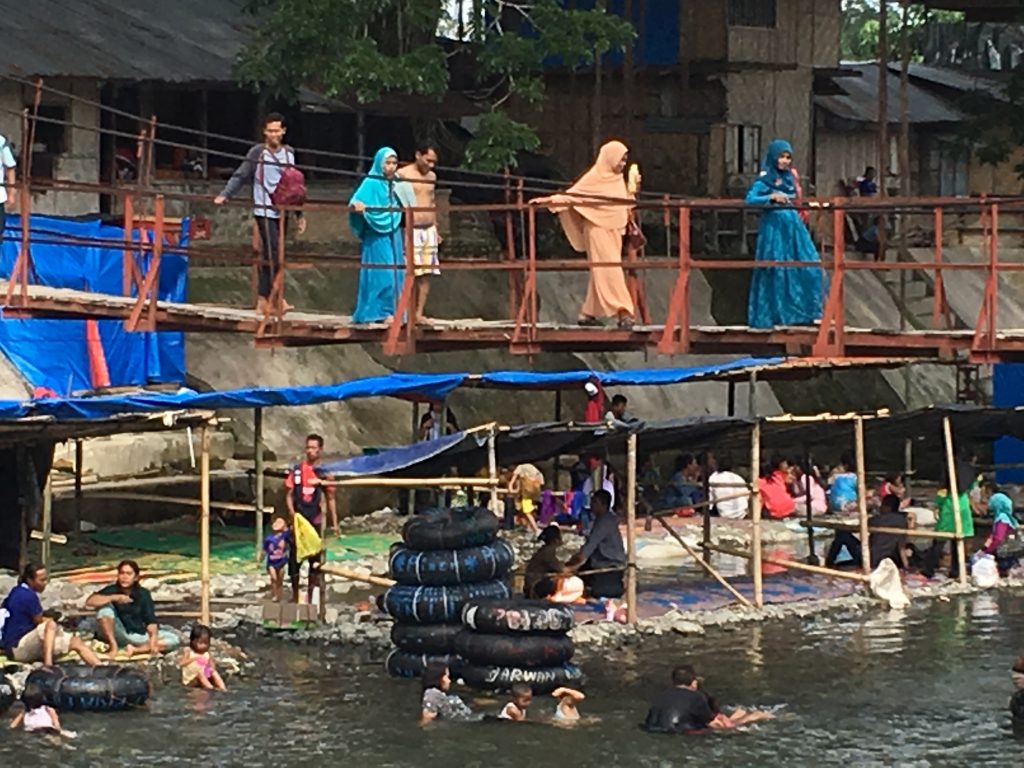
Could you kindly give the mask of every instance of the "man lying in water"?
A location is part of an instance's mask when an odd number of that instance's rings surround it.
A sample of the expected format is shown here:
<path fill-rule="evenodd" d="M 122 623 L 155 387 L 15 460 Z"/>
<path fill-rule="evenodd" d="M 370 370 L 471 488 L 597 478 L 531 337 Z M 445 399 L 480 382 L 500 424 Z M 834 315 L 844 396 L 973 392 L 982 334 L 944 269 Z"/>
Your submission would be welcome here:
<path fill-rule="evenodd" d="M 643 728 L 651 733 L 693 733 L 711 729 L 731 729 L 774 718 L 774 714 L 764 711 L 737 709 L 728 715 L 722 713 L 714 699 L 701 690 L 701 684 L 692 665 L 682 665 L 675 668 L 672 673 L 673 688 L 662 692 L 652 701 Z"/>

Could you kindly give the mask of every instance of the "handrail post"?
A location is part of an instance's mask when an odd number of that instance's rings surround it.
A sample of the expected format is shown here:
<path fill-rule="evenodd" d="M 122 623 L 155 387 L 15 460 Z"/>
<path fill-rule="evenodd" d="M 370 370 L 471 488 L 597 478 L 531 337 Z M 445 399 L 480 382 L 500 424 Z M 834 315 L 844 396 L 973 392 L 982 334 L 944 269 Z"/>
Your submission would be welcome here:
<path fill-rule="evenodd" d="M 933 220 L 934 238 L 934 261 L 935 265 L 934 288 L 932 319 L 932 326 L 933 330 L 939 330 L 945 301 L 942 266 L 943 252 L 943 209 L 937 206 L 934 210 Z"/>

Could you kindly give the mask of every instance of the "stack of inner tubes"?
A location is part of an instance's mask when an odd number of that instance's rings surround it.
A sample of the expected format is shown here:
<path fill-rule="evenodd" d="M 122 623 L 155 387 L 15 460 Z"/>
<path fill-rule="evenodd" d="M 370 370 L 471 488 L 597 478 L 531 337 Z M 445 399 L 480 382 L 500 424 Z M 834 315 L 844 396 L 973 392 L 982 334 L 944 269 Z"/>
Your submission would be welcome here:
<path fill-rule="evenodd" d="M 386 666 L 390 674 L 400 677 L 419 677 L 428 663 L 439 660 L 447 663 L 455 676 L 458 672 L 459 660 L 454 651 L 455 639 L 460 630 L 463 605 L 472 600 L 509 598 L 510 592 L 504 579 L 514 564 L 514 552 L 508 544 L 497 539 L 498 519 L 483 506 L 430 510 L 411 519 L 402 529 L 403 543 L 393 546 L 389 561 L 389 574 L 398 583 L 386 592 L 383 599 L 384 609 L 396 620 L 390 636 L 396 648 L 387 657 Z"/>
<path fill-rule="evenodd" d="M 574 614 L 570 607 L 542 601 L 510 600 L 470 601 L 463 609 L 462 620 L 464 628 L 455 639 L 455 649 L 462 661 L 458 676 L 471 687 L 493 691 L 508 691 L 514 683 L 524 683 L 531 686 L 535 694 L 548 693 L 561 686 L 578 687 L 585 682 L 581 670 L 570 662 L 574 651 L 573 640 L 566 635 L 573 628 Z"/>

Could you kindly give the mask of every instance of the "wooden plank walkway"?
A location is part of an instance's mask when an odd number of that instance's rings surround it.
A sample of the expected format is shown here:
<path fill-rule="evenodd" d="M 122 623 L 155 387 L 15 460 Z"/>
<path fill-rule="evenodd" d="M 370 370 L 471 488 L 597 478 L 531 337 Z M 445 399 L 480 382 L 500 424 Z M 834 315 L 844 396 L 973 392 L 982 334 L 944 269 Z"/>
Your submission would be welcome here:
<path fill-rule="evenodd" d="M 292 310 L 280 321 L 271 320 L 257 338 L 264 317 L 254 310 L 222 305 L 167 302 L 157 303 L 156 320 L 158 330 L 250 334 L 259 346 L 300 346 L 353 343 L 383 343 L 388 329 L 385 323 L 354 325 L 350 316 Z M 892 330 L 845 327 L 846 358 L 895 356 L 947 360 L 967 355 L 971 350 L 973 330 Z M 689 330 L 691 354 L 808 355 L 819 331 L 815 326 L 754 329 L 744 326 L 694 325 Z M 663 325 L 638 325 L 630 330 L 539 322 L 528 345 L 514 352 L 639 350 L 655 347 L 664 333 Z M 33 285 L 28 287 L 28 305 L 21 306 L 17 295 L 14 304 L 3 308 L 3 317 L 127 319 L 135 304 L 135 298 Z M 515 330 L 514 321 L 471 318 L 447 320 L 432 318 L 415 328 L 416 350 L 435 351 L 481 348 L 510 348 Z M 997 342 L 1001 359 L 1024 361 L 1024 327 L 998 331 Z M 0 280 L 0 292 L 6 292 L 7 283 Z"/>

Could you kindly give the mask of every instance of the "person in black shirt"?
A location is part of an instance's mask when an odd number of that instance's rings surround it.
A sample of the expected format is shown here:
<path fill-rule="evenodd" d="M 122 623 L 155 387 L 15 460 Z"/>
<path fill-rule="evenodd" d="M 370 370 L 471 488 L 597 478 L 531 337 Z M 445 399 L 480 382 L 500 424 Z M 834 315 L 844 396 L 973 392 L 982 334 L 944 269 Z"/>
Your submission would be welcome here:
<path fill-rule="evenodd" d="M 648 733 L 685 733 L 703 730 L 709 727 L 715 716 L 704 693 L 698 690 L 699 682 L 694 668 L 690 665 L 682 665 L 673 669 L 672 676 L 673 687 L 659 693 L 652 701 L 643 726 Z"/>
<path fill-rule="evenodd" d="M 872 569 L 876 568 L 884 559 L 892 559 L 896 565 L 904 571 L 908 569 L 908 559 L 906 549 L 907 540 L 905 535 L 890 533 L 871 533 L 869 539 L 870 557 Z M 909 529 L 908 515 L 901 507 L 901 499 L 896 494 L 889 494 L 882 499 L 879 512 L 868 519 L 869 527 L 877 527 Z M 857 566 L 861 564 L 862 550 L 859 538 L 849 531 L 840 530 L 836 533 L 826 558 L 826 565 L 833 568 L 844 545 Z"/>

